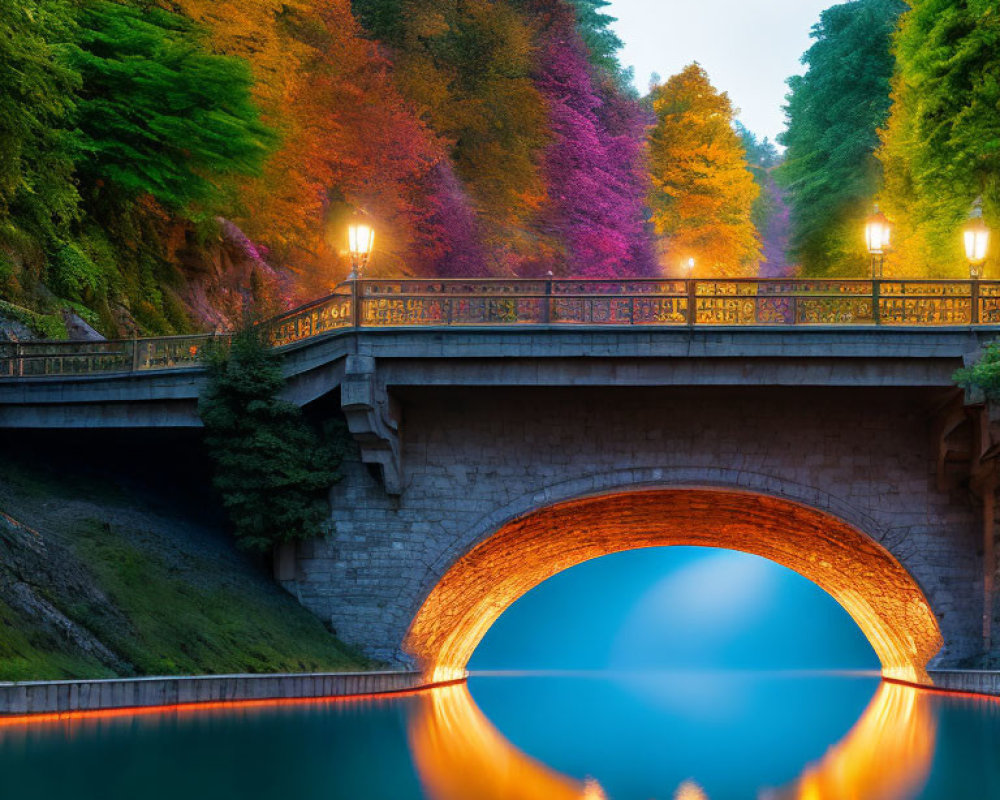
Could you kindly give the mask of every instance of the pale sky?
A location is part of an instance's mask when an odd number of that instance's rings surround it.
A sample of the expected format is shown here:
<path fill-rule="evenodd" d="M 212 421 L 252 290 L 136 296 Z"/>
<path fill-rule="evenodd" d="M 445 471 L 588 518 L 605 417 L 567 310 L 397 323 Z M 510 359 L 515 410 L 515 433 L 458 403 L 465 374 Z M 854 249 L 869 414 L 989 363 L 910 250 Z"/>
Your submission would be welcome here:
<path fill-rule="evenodd" d="M 740 113 L 740 120 L 756 134 L 774 139 L 784 126 L 782 107 L 786 91 L 785 78 L 804 71 L 799 59 L 810 44 L 809 32 L 822 10 L 833 4 L 833 0 L 612 0 L 606 12 L 619 19 L 614 28 L 625 44 L 621 59 L 624 65 L 635 67 L 635 84 L 645 94 L 651 73 L 657 72 L 665 79 L 695 60 L 705 68 L 716 88 L 727 92 Z"/>

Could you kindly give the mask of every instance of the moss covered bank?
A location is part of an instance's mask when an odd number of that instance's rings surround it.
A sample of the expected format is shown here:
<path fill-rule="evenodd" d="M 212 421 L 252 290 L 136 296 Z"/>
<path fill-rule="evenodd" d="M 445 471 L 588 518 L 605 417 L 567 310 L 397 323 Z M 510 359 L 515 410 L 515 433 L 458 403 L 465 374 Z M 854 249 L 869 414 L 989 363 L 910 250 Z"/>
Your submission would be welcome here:
<path fill-rule="evenodd" d="M 339 642 L 322 624 L 273 582 L 266 564 L 235 549 L 203 471 L 204 456 L 197 436 L 142 436 L 119 440 L 105 433 L 48 435 L 39 432 L 11 437 L 0 446 L 0 681 L 144 675 L 295 671 L 339 671 L 374 666 Z"/>

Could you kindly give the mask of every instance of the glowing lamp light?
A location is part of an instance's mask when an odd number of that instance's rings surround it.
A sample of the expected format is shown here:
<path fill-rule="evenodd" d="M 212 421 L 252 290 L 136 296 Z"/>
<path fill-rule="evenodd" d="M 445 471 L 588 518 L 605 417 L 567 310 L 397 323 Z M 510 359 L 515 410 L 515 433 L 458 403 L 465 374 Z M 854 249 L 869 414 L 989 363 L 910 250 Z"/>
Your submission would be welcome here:
<path fill-rule="evenodd" d="M 877 204 L 876 204 L 872 215 L 868 217 L 865 227 L 866 244 L 869 253 L 874 256 L 883 254 L 890 248 L 891 240 L 891 225 L 888 219 L 881 213 Z"/>
<path fill-rule="evenodd" d="M 355 218 L 348 226 L 348 249 L 352 259 L 353 273 L 352 278 L 357 278 L 368 263 L 373 251 L 375 232 L 372 225 L 360 218 Z"/>
<path fill-rule="evenodd" d="M 686 261 L 684 265 L 686 269 L 689 273 L 693 271 L 695 267 L 696 261 L 694 257 L 689 257 Z"/>
<path fill-rule="evenodd" d="M 982 198 L 978 198 L 969 216 L 969 220 L 964 229 L 963 234 L 966 257 L 970 267 L 970 275 L 973 280 L 982 278 L 983 266 L 988 254 L 990 237 L 990 230 L 983 219 Z"/>

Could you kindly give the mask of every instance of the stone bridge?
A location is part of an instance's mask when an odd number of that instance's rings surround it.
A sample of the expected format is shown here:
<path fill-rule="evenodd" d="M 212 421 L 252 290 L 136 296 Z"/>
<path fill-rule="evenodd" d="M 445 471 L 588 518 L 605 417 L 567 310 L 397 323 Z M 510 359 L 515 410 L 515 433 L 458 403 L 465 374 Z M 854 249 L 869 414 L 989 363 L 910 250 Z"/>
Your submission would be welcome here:
<path fill-rule="evenodd" d="M 1000 331 L 983 325 L 931 328 L 522 327 L 348 328 L 283 347 L 289 398 L 315 415 L 344 413 L 359 450 L 330 494 L 333 529 L 327 538 L 284 549 L 275 560 L 281 584 L 344 638 L 378 659 L 419 665 L 439 679 L 458 675 L 488 627 L 512 602 L 546 578 L 585 560 L 625 549 L 670 545 L 700 545 L 735 549 L 769 558 L 810 578 L 839 601 L 868 636 L 888 677 L 924 682 L 928 665 L 949 666 L 996 651 L 992 640 L 997 436 L 988 406 L 955 388 L 951 375 Z M 197 428 L 196 399 L 205 375 L 195 368 L 0 381 L 0 428 Z"/>

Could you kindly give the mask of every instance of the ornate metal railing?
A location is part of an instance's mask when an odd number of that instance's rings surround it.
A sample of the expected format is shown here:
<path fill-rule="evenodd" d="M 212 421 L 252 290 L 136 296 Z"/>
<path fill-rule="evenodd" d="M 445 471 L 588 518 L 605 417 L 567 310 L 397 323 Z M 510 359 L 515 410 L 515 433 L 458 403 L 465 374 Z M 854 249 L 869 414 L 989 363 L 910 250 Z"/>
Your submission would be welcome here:
<path fill-rule="evenodd" d="M 342 286 L 336 293 L 263 323 L 267 338 L 277 348 L 349 328 L 557 326 L 711 327 L 716 326 L 857 326 L 910 327 L 1000 325 L 1000 281 L 731 279 L 651 280 L 455 280 L 409 279 L 360 281 Z M 91 342 L 0 342 L 0 379 L 39 376 L 60 376 L 173 369 L 197 366 L 210 343 L 225 344 L 225 334 Z"/>

